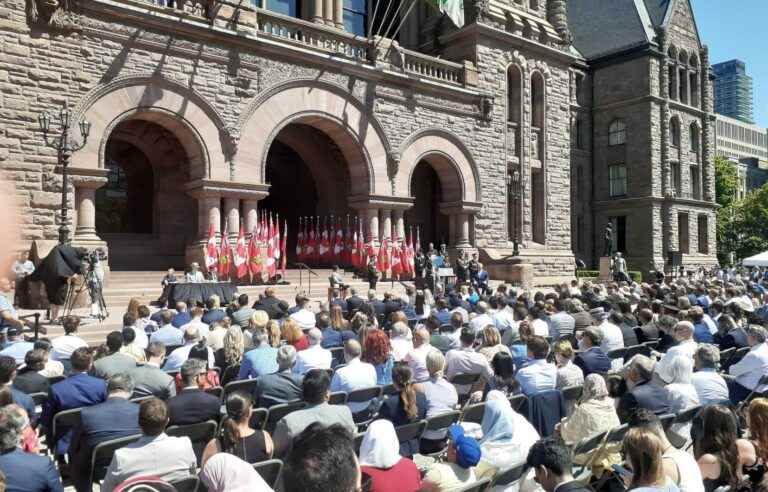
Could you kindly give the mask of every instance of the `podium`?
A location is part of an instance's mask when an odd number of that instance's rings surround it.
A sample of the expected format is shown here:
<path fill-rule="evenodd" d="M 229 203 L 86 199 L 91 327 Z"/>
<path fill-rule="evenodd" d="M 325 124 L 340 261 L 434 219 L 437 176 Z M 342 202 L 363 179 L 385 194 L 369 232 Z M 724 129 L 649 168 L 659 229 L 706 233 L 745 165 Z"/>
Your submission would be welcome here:
<path fill-rule="evenodd" d="M 607 282 L 612 280 L 611 270 L 612 264 L 612 259 L 609 257 L 601 257 L 599 263 L 599 272 L 598 281 L 603 282 Z"/>

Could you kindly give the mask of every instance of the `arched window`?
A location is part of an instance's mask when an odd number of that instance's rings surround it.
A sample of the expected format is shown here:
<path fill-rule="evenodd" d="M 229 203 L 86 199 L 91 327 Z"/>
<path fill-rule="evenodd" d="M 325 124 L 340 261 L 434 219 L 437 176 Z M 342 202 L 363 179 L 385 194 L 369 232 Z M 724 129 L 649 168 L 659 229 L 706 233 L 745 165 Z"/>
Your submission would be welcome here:
<path fill-rule="evenodd" d="M 522 118 L 522 73 L 519 67 L 513 65 L 509 67 L 507 74 L 507 96 L 508 109 L 507 107 L 509 125 L 508 132 L 508 136 L 514 146 L 514 150 L 513 154 L 519 158 L 521 153 L 522 130 L 521 126 Z"/>
<path fill-rule="evenodd" d="M 541 73 L 537 72 L 534 72 L 531 78 L 531 94 L 532 116 L 532 126 L 539 129 L 543 128 L 545 119 L 544 115 L 545 111 L 545 105 L 544 92 L 545 88 L 544 79 Z"/>
<path fill-rule="evenodd" d="M 694 152 L 698 154 L 700 147 L 700 142 L 699 129 L 695 122 L 690 125 L 689 135 L 690 141 L 690 148 L 691 152 Z"/>
<path fill-rule="evenodd" d="M 626 125 L 623 119 L 615 119 L 609 126 L 609 146 L 621 145 L 626 143 Z"/>
<path fill-rule="evenodd" d="M 680 148 L 680 121 L 676 117 L 671 119 L 670 126 L 671 142 L 672 146 Z"/>
<path fill-rule="evenodd" d="M 539 10 L 539 1 L 537 0 L 530 0 L 529 4 L 529 8 L 532 10 L 537 11 Z"/>

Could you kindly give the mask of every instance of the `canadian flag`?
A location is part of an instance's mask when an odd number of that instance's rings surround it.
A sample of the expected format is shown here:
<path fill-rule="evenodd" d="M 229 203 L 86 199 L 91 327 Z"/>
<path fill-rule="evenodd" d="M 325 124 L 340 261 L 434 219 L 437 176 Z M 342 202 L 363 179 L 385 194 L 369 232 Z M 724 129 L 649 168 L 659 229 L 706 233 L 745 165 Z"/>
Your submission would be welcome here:
<path fill-rule="evenodd" d="M 208 240 L 205 247 L 205 265 L 208 272 L 212 271 L 216 269 L 218 262 L 218 252 L 217 248 L 215 227 L 214 224 L 210 224 L 209 227 Z"/>
<path fill-rule="evenodd" d="M 248 273 L 248 253 L 243 226 L 241 224 L 239 231 L 238 237 L 235 248 L 233 262 L 236 270 L 237 278 L 241 278 Z"/>
<path fill-rule="evenodd" d="M 306 261 L 314 263 L 315 260 L 317 243 L 316 238 L 314 223 L 311 223 L 309 227 L 309 238 L 305 250 L 305 257 Z"/>
<path fill-rule="evenodd" d="M 219 255 L 218 272 L 219 279 L 228 279 L 229 277 L 232 260 L 232 250 L 229 244 L 228 235 L 228 225 L 225 220 L 225 226 L 222 233 L 221 246 Z"/>
<path fill-rule="evenodd" d="M 271 215 L 268 222 L 267 243 L 267 251 L 265 265 L 266 271 L 269 278 L 271 278 L 275 275 L 276 268 L 275 261 L 276 263 L 273 238 L 274 232 L 274 228 Z"/>
<path fill-rule="evenodd" d="M 344 242 L 343 229 L 340 225 L 336 230 L 335 234 L 334 247 L 333 254 L 334 260 L 337 264 L 343 262 L 343 257 L 342 253 L 344 249 Z"/>
<path fill-rule="evenodd" d="M 358 235 L 356 230 L 353 234 L 352 238 L 350 258 L 350 262 L 354 268 L 359 268 L 360 266 L 358 260 Z"/>
<path fill-rule="evenodd" d="M 387 237 L 384 237 L 381 241 L 378 257 L 378 264 L 377 266 L 379 270 L 383 274 L 389 270 L 390 261 L 389 260 L 389 242 Z"/>
<path fill-rule="evenodd" d="M 300 218 L 297 238 L 296 253 L 296 257 L 299 262 L 303 262 L 304 260 L 303 254 L 304 240 L 304 232 L 302 228 L 301 220 Z"/>
<path fill-rule="evenodd" d="M 281 265 L 282 277 L 285 278 L 285 274 L 287 263 L 287 253 L 286 255 L 287 247 L 287 234 L 288 236 L 287 227 L 287 220 L 284 223 L 284 231 L 282 236 L 281 245 L 281 254 L 282 252 L 281 261 Z"/>
<path fill-rule="evenodd" d="M 330 245 L 328 229 L 326 224 L 326 229 L 322 233 L 322 237 L 320 242 L 318 251 L 321 261 L 327 262 L 329 258 L 329 254 L 331 250 L 331 245 Z"/>
<path fill-rule="evenodd" d="M 258 244 L 258 239 L 259 235 L 258 226 L 252 233 L 248 247 L 249 253 L 249 267 L 252 275 L 256 276 L 260 275 L 262 268 L 262 262 L 263 262 Z"/>
<path fill-rule="evenodd" d="M 407 248 L 407 263 L 409 271 L 410 276 L 413 277 L 415 276 L 415 262 L 414 264 L 415 256 L 413 242 L 413 234 L 412 229 L 409 232 Z"/>

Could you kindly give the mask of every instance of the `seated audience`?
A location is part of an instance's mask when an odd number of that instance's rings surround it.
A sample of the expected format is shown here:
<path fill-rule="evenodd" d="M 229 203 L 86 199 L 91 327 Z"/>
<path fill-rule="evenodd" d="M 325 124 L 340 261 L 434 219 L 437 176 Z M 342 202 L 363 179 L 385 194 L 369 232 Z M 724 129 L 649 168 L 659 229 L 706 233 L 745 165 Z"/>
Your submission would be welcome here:
<path fill-rule="evenodd" d="M 755 448 L 758 458 L 762 464 L 768 463 L 768 399 L 762 397 L 753 399 L 749 404 L 746 413 L 746 421 L 749 432 L 749 436 L 752 443 Z"/>
<path fill-rule="evenodd" d="M 222 372 L 221 377 L 221 385 L 224 386 L 230 382 L 237 379 L 241 368 L 245 351 L 245 338 L 242 330 L 238 325 L 228 327 L 225 333 L 222 349 L 213 353 L 216 360 L 216 366 L 220 368 Z"/>
<path fill-rule="evenodd" d="M 149 475 L 172 482 L 195 475 L 197 462 L 190 439 L 186 437 L 171 437 L 164 432 L 169 420 L 168 408 L 161 399 L 152 398 L 140 404 L 138 422 L 142 436 L 139 440 L 115 451 L 101 486 L 101 492 L 110 492 L 123 481 L 136 477 Z"/>
<path fill-rule="evenodd" d="M 129 329 L 135 333 L 131 343 L 135 343 L 140 349 L 146 349 L 149 342 L 148 336 L 143 326 L 142 328 L 137 327 L 137 322 L 133 315 L 126 313 L 123 317 L 123 325 L 124 339 L 125 337 L 125 330 Z M 123 342 L 126 344 L 130 342 Z"/>
<path fill-rule="evenodd" d="M 211 320 L 209 324 L 209 332 L 205 342 L 216 352 L 222 349 L 223 345 L 223 340 L 228 330 L 228 326 L 225 326 L 225 319 L 229 320 L 224 311 L 220 309 L 216 310 L 223 315 L 219 320 Z M 236 326 L 242 330 L 238 325 L 234 325 Z M 203 319 L 205 321 L 205 315 Z M 232 327 L 231 323 L 229 327 Z"/>
<path fill-rule="evenodd" d="M 316 318 L 317 328 L 320 329 L 323 336 L 322 347 L 328 349 L 335 347 L 339 347 L 343 346 L 344 341 L 342 333 L 344 326 L 337 328 L 332 325 L 332 321 L 328 314 L 324 313 L 319 313 Z M 339 316 L 342 321 L 346 322 L 343 317 L 341 310 L 338 306 L 332 306 L 332 315 L 335 308 L 337 312 L 334 316 Z"/>
<path fill-rule="evenodd" d="M 477 479 L 493 476 L 508 470 L 525 462 L 529 450 L 540 437 L 538 433 L 528 420 L 513 409 L 508 399 L 503 395 L 497 392 L 490 392 L 488 397 L 481 425 L 482 431 L 482 437 L 479 442 L 481 450 L 481 458 L 474 471 Z"/>
<path fill-rule="evenodd" d="M 705 490 L 711 492 L 720 487 L 729 485 L 734 491 L 747 480 L 749 469 L 759 465 L 757 451 L 753 443 L 747 440 L 738 438 L 738 427 L 737 418 L 728 407 L 720 405 L 711 405 L 702 409 L 698 416 L 701 425 L 693 436 L 693 453 L 699 465 L 704 482 Z"/>
<path fill-rule="evenodd" d="M 245 350 L 250 350 L 253 345 L 252 334 L 258 331 L 266 331 L 266 325 L 270 322 L 269 315 L 264 311 L 258 310 L 253 312 L 246 328 L 243 328 L 244 344 Z"/>
<path fill-rule="evenodd" d="M 663 367 L 663 370 L 659 371 L 659 366 L 662 366 L 663 360 L 656 364 L 656 372 L 665 383 L 666 399 L 669 412 L 677 415 L 689 409 L 699 405 L 699 401 L 697 392 L 691 381 L 692 375 L 693 364 L 691 359 L 684 355 L 677 355 L 667 362 L 667 367 Z M 670 431 L 677 433 L 680 437 L 687 437 L 690 433 L 690 423 L 686 424 L 673 424 Z"/>
<path fill-rule="evenodd" d="M 237 378 L 238 380 L 256 378 L 265 375 L 275 373 L 278 369 L 277 358 L 276 358 L 278 350 L 269 344 L 269 335 L 265 330 L 261 329 L 252 333 L 252 339 L 255 347 L 244 354 Z"/>
<path fill-rule="evenodd" d="M 273 490 L 264 480 L 252 465 L 231 454 L 225 453 L 218 453 L 210 458 L 203 467 L 199 476 L 201 482 L 208 492 L 272 492 Z"/>
<path fill-rule="evenodd" d="M 269 319 L 275 320 L 282 319 L 287 313 L 289 309 L 288 303 L 276 297 L 276 292 L 274 288 L 269 287 L 264 290 L 264 295 L 259 298 L 260 299 L 253 304 L 253 309 L 263 311 L 267 313 Z"/>
<path fill-rule="evenodd" d="M 14 409 L 23 417 L 26 424 L 22 430 L 22 433 L 20 446 L 23 451 L 29 453 L 40 453 L 40 444 L 36 430 L 32 428 L 31 423 L 25 410 L 18 405 L 13 403 L 12 395 L 9 387 L 8 386 L 0 388 L 0 408 L 11 407 Z"/>
<path fill-rule="evenodd" d="M 664 472 L 662 443 L 656 435 L 648 429 L 634 428 L 628 431 L 623 441 L 622 452 L 626 457 L 627 467 L 633 474 L 628 479 L 627 491 L 636 490 L 644 492 L 679 492 L 679 488 L 673 484 Z"/>
<path fill-rule="evenodd" d="M 720 359 L 720 353 L 717 346 L 709 344 L 701 344 L 697 350 L 694 357 L 694 363 L 695 371 L 691 377 L 691 381 L 696 390 L 700 404 L 704 406 L 716 403 L 722 403 L 729 400 L 728 386 L 723 378 L 717 371 Z"/>
<path fill-rule="evenodd" d="M 286 460 L 283 473 L 284 491 L 289 492 L 356 492 L 361 490 L 361 475 L 353 444 L 353 433 L 348 427 L 341 425 L 325 426 L 321 423 L 312 423 L 297 437 L 295 445 Z"/>
<path fill-rule="evenodd" d="M 558 340 L 564 337 L 571 339 L 574 333 L 576 325 L 576 321 L 574 317 L 568 313 L 568 304 L 571 302 L 566 299 L 558 299 L 553 305 L 555 313 L 549 316 L 549 336 L 551 336 L 553 340 Z"/>
<path fill-rule="evenodd" d="M 149 342 L 148 336 L 159 328 L 156 322 L 151 319 L 151 315 L 149 307 L 145 305 L 140 305 L 137 310 L 138 316 L 133 326 L 135 330 L 144 333 L 147 345 Z M 141 334 L 137 333 L 137 338 L 138 340 Z"/>
<path fill-rule="evenodd" d="M 744 400 L 752 391 L 763 393 L 768 389 L 768 385 L 759 384 L 762 377 L 768 373 L 768 344 L 766 344 L 766 330 L 760 325 L 749 325 L 745 330 L 750 350 L 740 361 L 730 366 L 728 372 L 731 376 L 735 376 L 735 380 L 728 380 L 730 398 L 733 403 L 737 404 Z"/>
<path fill-rule="evenodd" d="M 339 368 L 335 371 L 331 382 L 330 391 L 335 392 L 343 391 L 349 393 L 355 390 L 369 388 L 373 387 L 377 385 L 377 377 L 375 368 L 371 364 L 360 361 L 361 351 L 360 343 L 355 340 L 348 340 L 344 345 L 344 358 L 347 366 Z M 352 402 L 346 403 L 354 415 L 363 412 L 368 411 L 373 401 L 365 402 Z"/>
<path fill-rule="evenodd" d="M 22 335 L 22 327 L 12 326 L 5 329 L 6 339 L 7 340 L 0 351 L 0 356 L 8 356 L 13 357 L 17 364 L 23 364 L 25 356 L 30 350 L 33 350 L 33 343 L 26 341 Z"/>
<path fill-rule="evenodd" d="M 693 337 L 695 342 L 700 343 L 713 343 L 713 337 L 714 333 L 710 331 L 710 327 L 704 320 L 704 312 L 702 308 L 698 306 L 695 306 L 688 310 L 688 315 L 694 327 L 694 333 Z"/>
<path fill-rule="evenodd" d="M 47 378 L 53 378 L 64 377 L 65 371 L 63 363 L 57 360 L 53 360 L 52 355 L 52 350 L 53 348 L 51 342 L 45 338 L 39 338 L 34 345 L 35 350 L 39 349 L 44 351 L 45 355 L 45 363 L 44 368 L 40 371 L 38 371 L 41 375 Z"/>
<path fill-rule="evenodd" d="M 255 391 L 255 402 L 257 407 L 268 408 L 274 405 L 282 404 L 301 399 L 302 393 L 302 386 L 303 376 L 293 373 L 292 369 L 296 361 L 296 350 L 290 345 L 281 346 L 277 351 L 277 358 L 278 368 L 277 372 L 260 376 Z"/>
<path fill-rule="evenodd" d="M 16 409 L 13 404 L 0 408 L 0 471 L 5 476 L 2 485 L 3 490 L 33 492 L 63 492 L 63 488 L 59 474 L 50 458 L 34 453 L 27 453 L 20 449 L 23 430 L 28 426 L 28 422 L 24 415 Z"/>
<path fill-rule="evenodd" d="M 0 387 L 9 387 L 13 403 L 22 407 L 26 412 L 33 426 L 36 426 L 37 420 L 37 416 L 34 402 L 31 397 L 27 394 L 14 387 L 13 383 L 17 373 L 17 365 L 15 359 L 10 356 L 0 356 Z"/>
<path fill-rule="evenodd" d="M 604 377 L 597 374 L 591 374 L 584 380 L 584 387 L 581 399 L 571 415 L 555 428 L 567 446 L 573 446 L 585 439 L 590 438 L 600 433 L 618 427 L 620 423 L 613 401 L 609 396 Z"/>
<path fill-rule="evenodd" d="M 169 425 L 184 425 L 219 419 L 220 401 L 216 396 L 207 393 L 200 389 L 201 380 L 207 378 L 207 372 L 206 363 L 199 359 L 191 358 L 183 363 L 179 374 L 182 382 L 183 388 L 173 397 L 168 400 L 168 405 L 170 417 Z"/>
<path fill-rule="evenodd" d="M 646 408 L 657 414 L 667 413 L 669 409 L 667 395 L 663 382 L 654 372 L 654 362 L 648 357 L 641 355 L 637 355 L 628 363 L 626 371 L 626 382 L 629 391 L 620 398 L 617 408 L 618 417 L 622 423 L 626 423 L 636 408 Z"/>
<path fill-rule="evenodd" d="M 592 373 L 605 374 L 610 370 L 612 365 L 611 360 L 606 353 L 601 347 L 603 340 L 603 333 L 596 327 L 589 327 L 582 332 L 579 341 L 579 347 L 580 351 L 576 356 L 573 363 L 581 369 L 585 377 Z"/>
<path fill-rule="evenodd" d="M 23 367 L 19 369 L 13 381 L 13 387 L 18 390 L 26 394 L 39 393 L 48 393 L 50 386 L 48 378 L 42 376 L 39 372 L 45 369 L 46 352 L 40 348 L 28 351 L 24 358 L 25 363 Z"/>
<path fill-rule="evenodd" d="M 309 346 L 305 351 L 300 351 L 297 355 L 297 362 L 293 369 L 296 374 L 304 374 L 313 369 L 331 369 L 332 355 L 329 350 L 322 348 L 321 344 L 322 340 L 322 334 L 318 328 L 311 328 L 308 334 Z"/>
<path fill-rule="evenodd" d="M 480 374 L 485 381 L 490 381 L 493 376 L 493 372 L 487 359 L 481 354 L 474 350 L 475 333 L 472 329 L 467 327 L 462 329 L 460 336 L 461 348 L 451 350 L 445 355 L 446 365 L 446 377 L 450 380 L 455 376 L 459 374 Z M 470 388 L 462 385 L 457 388 L 460 393 L 465 394 L 469 392 Z"/>
<path fill-rule="evenodd" d="M 198 388 L 203 391 L 216 387 L 221 386 L 219 373 L 208 364 L 211 356 L 211 349 L 205 345 L 204 340 L 199 340 L 189 351 L 188 360 L 196 359 L 202 361 L 206 369 L 205 378 L 198 379 Z M 184 386 L 180 372 L 177 372 L 174 379 L 177 393 L 181 392 Z"/>
<path fill-rule="evenodd" d="M 301 330 L 308 330 L 315 327 L 316 318 L 314 313 L 310 310 L 310 300 L 306 297 L 300 297 L 302 298 L 297 298 L 298 310 L 289 316 L 289 319 L 296 323 Z"/>
<path fill-rule="evenodd" d="M 269 338 L 269 343 L 272 347 L 277 348 L 282 347 L 281 334 L 281 328 L 280 323 L 276 320 L 269 320 L 265 328 L 268 334 Z"/>
<path fill-rule="evenodd" d="M 193 307 L 190 311 L 191 320 L 187 323 L 181 326 L 180 331 L 185 332 L 192 327 L 196 328 L 201 338 L 207 338 L 210 329 L 208 324 L 202 321 L 204 310 L 200 307 Z"/>
<path fill-rule="evenodd" d="M 80 423 L 75 428 L 69 450 L 71 475 L 77 492 L 91 492 L 90 474 L 91 470 L 91 456 L 93 448 L 99 443 L 114 439 L 140 434 L 139 421 L 139 405 L 129 400 L 133 392 L 133 382 L 129 376 L 123 373 L 114 375 L 108 380 L 107 387 L 108 396 L 105 402 L 83 408 L 81 412 Z"/>
<path fill-rule="evenodd" d="M 455 423 L 449 430 L 450 438 L 448 444 L 447 458 L 445 462 L 439 462 L 429 465 L 423 478 L 424 488 L 437 492 L 450 492 L 459 489 L 476 481 L 475 474 L 473 468 L 480 462 L 482 451 L 476 440 L 465 435 L 462 427 Z"/>
<path fill-rule="evenodd" d="M 78 316 L 65 316 L 62 322 L 65 335 L 60 336 L 52 339 L 51 343 L 53 347 L 52 355 L 54 360 L 63 361 L 68 361 L 72 353 L 78 348 L 88 346 L 87 342 L 78 336 L 79 325 L 81 320 Z"/>
<path fill-rule="evenodd" d="M 420 384 L 416 391 L 423 393 L 427 403 L 427 418 L 454 410 L 458 402 L 458 394 L 456 388 L 444 378 L 446 360 L 440 351 L 431 351 L 427 357 L 427 366 L 430 376 L 428 380 Z M 443 449 L 445 442 L 446 430 L 426 430 L 421 441 L 421 454 L 433 453 Z"/>
<path fill-rule="evenodd" d="M 302 433 L 306 427 L 315 422 L 324 425 L 339 424 L 353 434 L 356 429 L 351 412 L 346 405 L 329 405 L 328 401 L 330 394 L 330 377 L 324 369 L 312 369 L 305 374 L 302 389 L 302 399 L 307 403 L 308 407 L 291 413 L 284 417 L 278 422 L 273 436 L 275 450 L 274 454 L 278 457 L 285 456 L 292 448 L 294 439 Z"/>
<path fill-rule="evenodd" d="M 414 330 L 413 339 L 413 349 L 403 358 L 403 362 L 407 363 L 412 369 L 414 380 L 418 383 L 426 380 L 430 377 L 426 367 L 426 357 L 429 352 L 437 349 L 430 344 L 430 333 L 425 327 L 421 326 Z"/>
<path fill-rule="evenodd" d="M 553 438 L 545 438 L 534 443 L 529 450 L 526 460 L 526 465 L 534 471 L 534 479 L 545 492 L 587 492 L 592 489 L 586 488 L 581 482 L 574 479 L 572 472 L 571 452 L 561 442 Z"/>
<path fill-rule="evenodd" d="M 252 414 L 252 398 L 248 395 L 237 391 L 228 396 L 226 402 L 226 415 L 222 423 L 219 435 L 210 441 L 205 448 L 201 462 L 204 468 L 206 461 L 214 455 L 222 452 L 232 454 L 249 463 L 256 463 L 270 459 L 272 455 L 273 447 L 272 439 L 266 431 L 250 428 L 250 421 Z"/>
<path fill-rule="evenodd" d="M 158 342 L 162 343 L 167 347 L 177 347 L 183 345 L 183 332 L 171 324 L 173 317 L 172 311 L 168 310 L 162 310 L 160 316 L 160 328 L 150 335 L 150 342 Z"/>
<path fill-rule="evenodd" d="M 119 352 L 132 358 L 136 364 L 141 364 L 146 362 L 145 347 L 141 347 L 136 341 L 136 331 L 131 327 L 127 327 L 122 330 L 123 345 L 119 351 Z"/>
<path fill-rule="evenodd" d="M 421 476 L 419 470 L 413 461 L 406 457 L 402 457 L 398 452 L 399 446 L 398 438 L 394 427 L 389 420 L 376 420 L 368 426 L 360 446 L 359 461 L 361 471 L 371 478 L 369 492 L 415 492 L 421 489 Z"/>
<path fill-rule="evenodd" d="M 309 339 L 300 326 L 295 320 L 290 318 L 284 322 L 281 329 L 282 333 L 282 338 L 286 340 L 287 343 L 293 346 L 298 351 L 306 350 L 309 346 Z"/>
<path fill-rule="evenodd" d="M 384 331 L 380 329 L 373 328 L 364 330 L 366 334 L 364 338 L 361 335 L 361 341 L 363 345 L 362 361 L 372 364 L 377 372 L 377 385 L 386 385 L 392 383 L 392 373 L 394 362 L 394 357 L 391 352 L 390 344 L 390 340 Z"/>
<path fill-rule="evenodd" d="M 582 385 L 584 381 L 584 374 L 581 368 L 572 362 L 575 355 L 570 341 L 566 339 L 560 340 L 554 343 L 553 348 L 557 370 L 557 374 L 556 389 L 562 389 Z"/>
<path fill-rule="evenodd" d="M 244 329 L 248 327 L 251 318 L 255 310 L 249 306 L 249 298 L 247 294 L 240 294 L 237 299 L 238 308 L 229 314 L 233 325 L 237 325 Z"/>
<path fill-rule="evenodd" d="M 601 350 L 606 354 L 617 349 L 624 348 L 624 337 L 620 328 L 616 325 L 608 320 L 608 317 L 603 307 L 598 307 L 590 310 L 590 314 L 592 317 L 592 325 L 598 329 L 602 336 L 600 346 Z"/>
<path fill-rule="evenodd" d="M 176 395 L 176 387 L 173 378 L 164 371 L 160 369 L 165 359 L 166 350 L 164 344 L 157 342 L 153 342 L 149 344 L 147 351 L 149 357 L 146 363 L 139 365 L 128 373 L 134 381 L 134 389 L 133 398 L 153 396 L 162 400 L 166 400 Z"/>
<path fill-rule="evenodd" d="M 496 354 L 491 362 L 491 366 L 494 375 L 486 384 L 483 392 L 475 392 L 473 395 L 473 401 L 480 401 L 482 393 L 487 394 L 491 391 L 501 392 L 508 397 L 519 391 L 519 385 L 515 377 L 514 371 L 515 369 L 512 357 L 508 353 L 500 352 Z"/>
<path fill-rule="evenodd" d="M 404 359 L 409 352 L 413 350 L 413 344 L 411 339 L 409 339 L 410 329 L 406 323 L 399 322 L 392 325 L 390 337 L 390 344 L 392 348 L 392 352 L 395 362 L 398 362 Z"/>
<path fill-rule="evenodd" d="M 179 329 L 191 321 L 191 317 L 188 308 L 187 303 L 180 301 L 176 303 L 175 308 L 175 312 L 172 317 L 171 323 L 175 328 Z"/>
<path fill-rule="evenodd" d="M 527 340 L 528 355 L 532 360 L 529 364 L 518 370 L 516 378 L 524 394 L 531 396 L 541 392 L 555 389 L 557 380 L 557 367 L 546 360 L 549 353 L 549 345 L 544 338 L 537 336 L 532 336 Z"/>
<path fill-rule="evenodd" d="M 379 409 L 378 417 L 390 421 L 396 427 L 412 423 L 426 418 L 428 403 L 424 394 L 415 390 L 411 369 L 405 364 L 396 364 L 392 371 L 393 385 L 398 393 L 385 398 Z M 419 452 L 419 439 L 413 439 L 399 444 L 400 455 L 410 457 Z"/>
<path fill-rule="evenodd" d="M 204 348 L 207 353 L 208 366 L 212 368 L 215 364 L 214 352 L 209 346 L 205 345 L 205 341 L 202 337 L 196 326 L 189 326 L 184 332 L 184 345 L 172 351 L 166 360 L 163 369 L 167 371 L 177 371 L 181 366 L 190 356 L 190 352 L 195 346 L 199 345 Z"/>
<path fill-rule="evenodd" d="M 501 336 L 497 328 L 492 323 L 483 328 L 480 335 L 482 342 L 481 346 L 478 351 L 481 354 L 486 357 L 489 363 L 493 360 L 494 356 L 499 353 L 511 354 L 509 348 L 505 345 L 501 343 Z"/>
<path fill-rule="evenodd" d="M 488 303 L 480 300 L 475 307 L 474 311 L 476 315 L 469 322 L 470 327 L 476 335 L 479 335 L 488 325 L 495 326 L 493 319 L 488 313 L 489 309 Z"/>
<path fill-rule="evenodd" d="M 630 428 L 642 428 L 650 431 L 660 440 L 663 450 L 662 461 L 665 475 L 683 492 L 704 492 L 704 484 L 699 467 L 694 457 L 684 450 L 678 450 L 669 442 L 664 429 L 657 415 L 647 409 L 637 409 L 631 417 L 628 423 Z"/>

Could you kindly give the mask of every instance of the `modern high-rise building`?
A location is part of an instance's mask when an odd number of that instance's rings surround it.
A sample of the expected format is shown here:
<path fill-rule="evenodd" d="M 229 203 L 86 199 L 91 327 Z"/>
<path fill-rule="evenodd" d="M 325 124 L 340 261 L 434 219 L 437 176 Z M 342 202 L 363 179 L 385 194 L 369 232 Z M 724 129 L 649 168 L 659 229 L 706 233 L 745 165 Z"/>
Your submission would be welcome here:
<path fill-rule="evenodd" d="M 714 85 L 714 100 L 716 113 L 728 116 L 749 123 L 753 123 L 753 84 L 752 77 L 747 75 L 745 62 L 735 59 L 712 65 L 713 72 L 717 76 Z"/>

